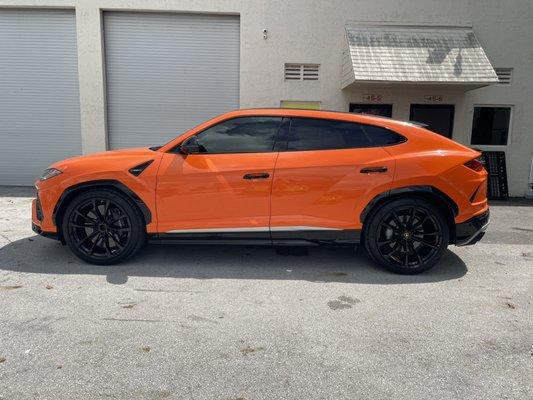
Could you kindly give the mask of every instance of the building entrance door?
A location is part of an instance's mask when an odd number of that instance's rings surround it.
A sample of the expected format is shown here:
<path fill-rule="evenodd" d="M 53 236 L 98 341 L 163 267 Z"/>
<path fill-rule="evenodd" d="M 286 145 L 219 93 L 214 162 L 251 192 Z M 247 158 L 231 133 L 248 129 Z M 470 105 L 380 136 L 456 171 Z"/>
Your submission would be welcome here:
<path fill-rule="evenodd" d="M 439 105 L 417 104 L 411 104 L 410 113 L 410 120 L 412 121 L 421 123 L 427 125 L 427 129 L 452 139 L 452 135 L 454 116 L 454 105 Z"/>

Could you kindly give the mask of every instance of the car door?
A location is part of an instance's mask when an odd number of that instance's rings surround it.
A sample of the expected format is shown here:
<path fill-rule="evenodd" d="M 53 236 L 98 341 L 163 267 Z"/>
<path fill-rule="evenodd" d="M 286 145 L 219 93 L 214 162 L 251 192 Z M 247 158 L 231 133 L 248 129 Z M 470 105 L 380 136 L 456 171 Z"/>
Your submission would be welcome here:
<path fill-rule="evenodd" d="M 382 147 L 374 146 L 362 125 L 351 122 L 297 117 L 291 119 L 289 134 L 285 151 L 280 152 L 277 160 L 272 190 L 271 232 L 274 242 L 300 238 L 317 241 L 358 242 L 361 226 L 359 214 L 362 207 L 372 193 L 379 193 L 389 189 L 393 179 L 394 169 L 394 161 Z"/>
<path fill-rule="evenodd" d="M 158 173 L 157 182 L 157 201 L 158 231 L 174 238 L 237 239 L 242 237 L 269 241 L 270 195 L 275 162 L 278 153 L 274 150 L 275 138 L 281 124 L 281 117 L 261 117 L 242 117 L 230 119 L 209 127 L 195 136 L 198 146 L 198 152 L 189 154 L 177 152 L 166 153 L 163 157 Z"/>

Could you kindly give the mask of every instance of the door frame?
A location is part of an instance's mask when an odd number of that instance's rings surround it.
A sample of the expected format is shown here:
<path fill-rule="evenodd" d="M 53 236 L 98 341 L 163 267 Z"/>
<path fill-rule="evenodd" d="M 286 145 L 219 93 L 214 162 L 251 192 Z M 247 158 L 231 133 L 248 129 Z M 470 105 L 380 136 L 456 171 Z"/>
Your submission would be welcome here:
<path fill-rule="evenodd" d="M 443 135 L 442 136 L 447 137 L 451 139 L 453 138 L 453 130 L 455 119 L 455 104 L 437 104 L 415 103 L 411 103 L 410 106 L 409 120 L 414 122 L 413 113 L 413 107 L 417 107 L 429 109 L 444 109 L 451 110 L 451 113 L 449 127 L 449 136 Z M 435 132 L 439 134 L 441 133 Z"/>

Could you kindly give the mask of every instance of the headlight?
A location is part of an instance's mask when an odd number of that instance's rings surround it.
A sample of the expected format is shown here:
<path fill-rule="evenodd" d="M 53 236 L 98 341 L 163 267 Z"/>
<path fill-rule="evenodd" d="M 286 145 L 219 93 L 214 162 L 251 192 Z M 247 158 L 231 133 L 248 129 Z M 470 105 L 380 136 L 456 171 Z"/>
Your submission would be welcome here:
<path fill-rule="evenodd" d="M 48 168 L 46 169 L 45 169 L 39 179 L 39 180 L 44 181 L 59 175 L 63 172 L 55 168 Z"/>

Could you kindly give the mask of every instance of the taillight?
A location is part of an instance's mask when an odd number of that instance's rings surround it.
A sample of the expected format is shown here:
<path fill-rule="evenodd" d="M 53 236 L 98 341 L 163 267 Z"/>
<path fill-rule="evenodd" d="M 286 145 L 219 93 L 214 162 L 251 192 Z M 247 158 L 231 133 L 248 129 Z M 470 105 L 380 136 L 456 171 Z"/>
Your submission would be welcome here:
<path fill-rule="evenodd" d="M 484 170 L 484 164 L 478 159 L 474 159 L 465 163 L 464 165 L 469 168 L 477 172 L 480 172 Z"/>

